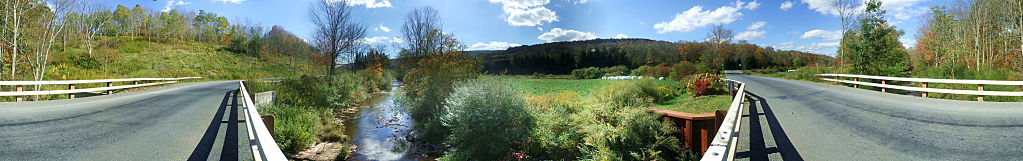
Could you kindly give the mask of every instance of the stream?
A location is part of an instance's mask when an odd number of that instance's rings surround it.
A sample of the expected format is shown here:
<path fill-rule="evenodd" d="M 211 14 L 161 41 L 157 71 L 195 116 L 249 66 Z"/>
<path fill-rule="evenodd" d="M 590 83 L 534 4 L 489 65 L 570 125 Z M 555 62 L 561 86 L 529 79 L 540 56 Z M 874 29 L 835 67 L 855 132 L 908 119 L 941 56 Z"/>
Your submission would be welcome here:
<path fill-rule="evenodd" d="M 375 103 L 361 109 L 351 121 L 354 122 L 347 127 L 355 147 L 355 151 L 351 156 L 350 160 L 419 160 L 426 157 L 425 155 L 417 154 L 413 143 L 406 137 L 411 132 L 412 128 L 413 122 L 406 110 L 406 107 L 402 101 L 397 99 L 399 94 L 392 92 L 400 88 L 400 83 L 394 82 L 391 90 L 382 93 Z"/>

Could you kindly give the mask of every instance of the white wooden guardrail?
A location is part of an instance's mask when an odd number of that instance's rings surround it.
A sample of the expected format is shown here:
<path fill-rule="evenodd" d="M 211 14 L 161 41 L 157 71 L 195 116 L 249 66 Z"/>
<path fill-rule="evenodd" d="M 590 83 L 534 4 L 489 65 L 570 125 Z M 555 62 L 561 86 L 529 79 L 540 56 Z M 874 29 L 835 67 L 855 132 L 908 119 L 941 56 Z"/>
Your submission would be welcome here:
<path fill-rule="evenodd" d="M 0 96 L 16 96 L 18 101 L 23 101 L 23 96 L 42 95 L 68 94 L 70 98 L 74 98 L 74 93 L 79 93 L 101 91 L 106 91 L 106 94 L 112 94 L 112 90 L 140 87 L 158 85 L 163 84 L 174 83 L 180 80 L 195 79 L 201 79 L 201 77 L 182 77 L 180 78 L 139 78 L 117 79 L 82 80 L 71 80 L 49 81 L 0 81 L 0 86 L 16 86 L 14 91 L 0 92 Z M 32 86 L 35 85 L 68 85 L 68 90 L 29 91 L 23 91 L 23 86 Z M 106 87 L 100 87 L 79 89 L 75 89 L 75 84 L 89 84 L 91 83 L 106 83 Z M 113 86 L 114 82 L 134 82 L 130 85 Z M 157 82 L 139 84 L 140 81 L 159 81 Z"/>
<path fill-rule="evenodd" d="M 827 78 L 819 78 L 822 80 L 845 83 L 852 84 L 858 88 L 858 85 L 863 85 L 877 87 L 881 88 L 881 92 L 886 92 L 887 88 L 921 92 L 921 97 L 927 97 L 927 93 L 942 93 L 951 94 L 974 95 L 978 96 L 978 101 L 983 101 L 983 96 L 1023 96 L 1023 92 L 997 91 L 984 91 L 984 85 L 1014 85 L 1023 86 L 1023 81 L 1006 81 L 984 80 L 967 80 L 945 79 L 915 78 L 890 77 L 884 76 L 856 75 L 850 74 L 817 74 L 821 77 L 832 77 L 835 79 Z M 977 91 L 971 90 L 943 89 L 933 88 L 928 88 L 928 83 L 970 84 L 974 84 L 978 85 Z M 894 81 L 917 82 L 921 83 L 921 87 L 915 87 L 894 85 L 888 84 L 888 81 Z M 860 82 L 859 78 L 881 80 L 881 84 L 868 82 Z M 847 80 L 837 79 L 840 77 L 853 78 L 854 80 Z"/>
<path fill-rule="evenodd" d="M 244 101 L 246 122 L 253 156 L 254 160 L 271 161 L 286 161 L 287 159 L 267 129 L 267 126 L 263 123 L 262 118 L 258 112 L 254 103 L 247 91 L 245 87 L 244 81 L 239 81 L 240 86 L 238 91 L 243 95 Z M 261 121 L 254 121 L 259 120 Z"/>
<path fill-rule="evenodd" d="M 731 161 L 734 157 L 737 139 L 740 128 L 741 120 L 742 105 L 744 98 L 745 83 L 729 79 L 723 79 L 728 86 L 729 90 L 734 90 L 735 95 L 726 115 L 711 143 L 701 160 L 702 161 Z"/>

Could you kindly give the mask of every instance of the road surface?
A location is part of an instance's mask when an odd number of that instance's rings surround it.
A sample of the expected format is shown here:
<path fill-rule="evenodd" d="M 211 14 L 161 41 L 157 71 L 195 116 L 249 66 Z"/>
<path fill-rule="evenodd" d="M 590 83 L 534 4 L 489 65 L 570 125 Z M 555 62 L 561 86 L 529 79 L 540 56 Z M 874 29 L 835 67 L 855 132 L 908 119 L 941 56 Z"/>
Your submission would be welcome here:
<path fill-rule="evenodd" d="M 1023 103 L 1003 103 L 947 100 L 924 98 L 865 90 L 842 86 L 771 78 L 758 77 L 740 74 L 727 74 L 729 79 L 745 82 L 750 106 L 744 111 L 737 155 L 737 160 L 1019 160 L 1023 159 Z"/>
<path fill-rule="evenodd" d="M 243 108 L 236 92 L 238 88 L 238 81 L 222 81 L 179 84 L 145 91 L 65 100 L 14 103 L 12 102 L 0 103 L 0 160 L 252 160 L 244 118 L 241 112 Z"/>

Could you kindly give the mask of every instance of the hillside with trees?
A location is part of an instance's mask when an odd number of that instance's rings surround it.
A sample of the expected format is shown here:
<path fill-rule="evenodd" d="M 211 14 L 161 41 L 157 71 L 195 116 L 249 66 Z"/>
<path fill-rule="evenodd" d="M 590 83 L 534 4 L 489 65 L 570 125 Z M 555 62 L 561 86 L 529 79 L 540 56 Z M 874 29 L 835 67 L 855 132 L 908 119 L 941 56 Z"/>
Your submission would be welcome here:
<path fill-rule="evenodd" d="M 0 6 L 3 10 L 0 14 L 0 37 L 3 41 L 0 47 L 0 80 L 62 80 L 139 77 L 174 77 L 197 76 L 215 79 L 229 79 L 288 76 L 323 73 L 321 69 L 327 61 L 315 48 L 293 34 L 278 26 L 273 26 L 269 30 L 258 24 L 240 20 L 231 21 L 226 17 L 202 10 L 195 12 L 174 9 L 163 11 L 142 7 L 138 4 L 133 7 L 120 5 L 113 7 L 92 1 L 60 0 L 43 4 L 38 1 L 4 1 Z"/>
<path fill-rule="evenodd" d="M 835 60 L 829 56 L 790 50 L 782 50 L 745 43 L 730 43 L 730 41 L 712 42 L 692 42 L 688 41 L 672 42 L 633 38 L 635 39 L 600 39 L 564 42 L 557 42 L 513 47 L 506 50 L 484 51 L 472 51 L 468 53 L 482 56 L 485 63 L 485 70 L 490 73 L 523 74 L 568 74 L 575 69 L 591 67 L 609 67 L 623 65 L 630 69 L 634 69 L 643 66 L 667 66 L 673 64 L 693 64 L 701 73 L 714 71 L 720 69 L 726 69 L 793 68 L 816 64 L 832 64 Z"/>

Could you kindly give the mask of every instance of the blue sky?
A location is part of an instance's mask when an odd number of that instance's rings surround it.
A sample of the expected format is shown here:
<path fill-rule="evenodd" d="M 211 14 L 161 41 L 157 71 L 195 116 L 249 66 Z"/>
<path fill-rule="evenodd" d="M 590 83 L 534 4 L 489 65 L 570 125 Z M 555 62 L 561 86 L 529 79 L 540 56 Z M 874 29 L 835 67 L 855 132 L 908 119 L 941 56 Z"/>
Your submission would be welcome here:
<path fill-rule="evenodd" d="M 391 46 L 399 42 L 397 38 L 406 13 L 417 7 L 431 6 L 438 10 L 443 21 L 443 31 L 452 34 L 470 49 L 504 49 L 511 46 L 537 44 L 548 42 L 623 37 L 673 41 L 703 41 L 713 24 L 721 24 L 734 31 L 738 39 L 747 39 L 749 43 L 789 50 L 807 51 L 820 54 L 835 55 L 839 34 L 839 21 L 829 0 L 774 0 L 736 1 L 686 0 L 476 0 L 454 1 L 420 0 L 353 0 L 357 22 L 367 25 L 368 30 L 366 42 Z M 160 10 L 173 8 L 194 11 L 202 10 L 211 11 L 227 18 L 261 24 L 266 27 L 278 25 L 308 40 L 313 30 L 307 10 L 314 0 L 213 0 L 133 1 L 113 0 L 104 2 L 112 7 L 118 4 L 129 6 L 140 4 L 145 7 Z M 912 46 L 921 19 L 929 10 L 930 5 L 948 3 L 943 1 L 909 0 L 884 0 L 883 7 L 889 11 L 885 17 L 899 29 L 906 32 L 900 39 L 906 46 Z"/>

